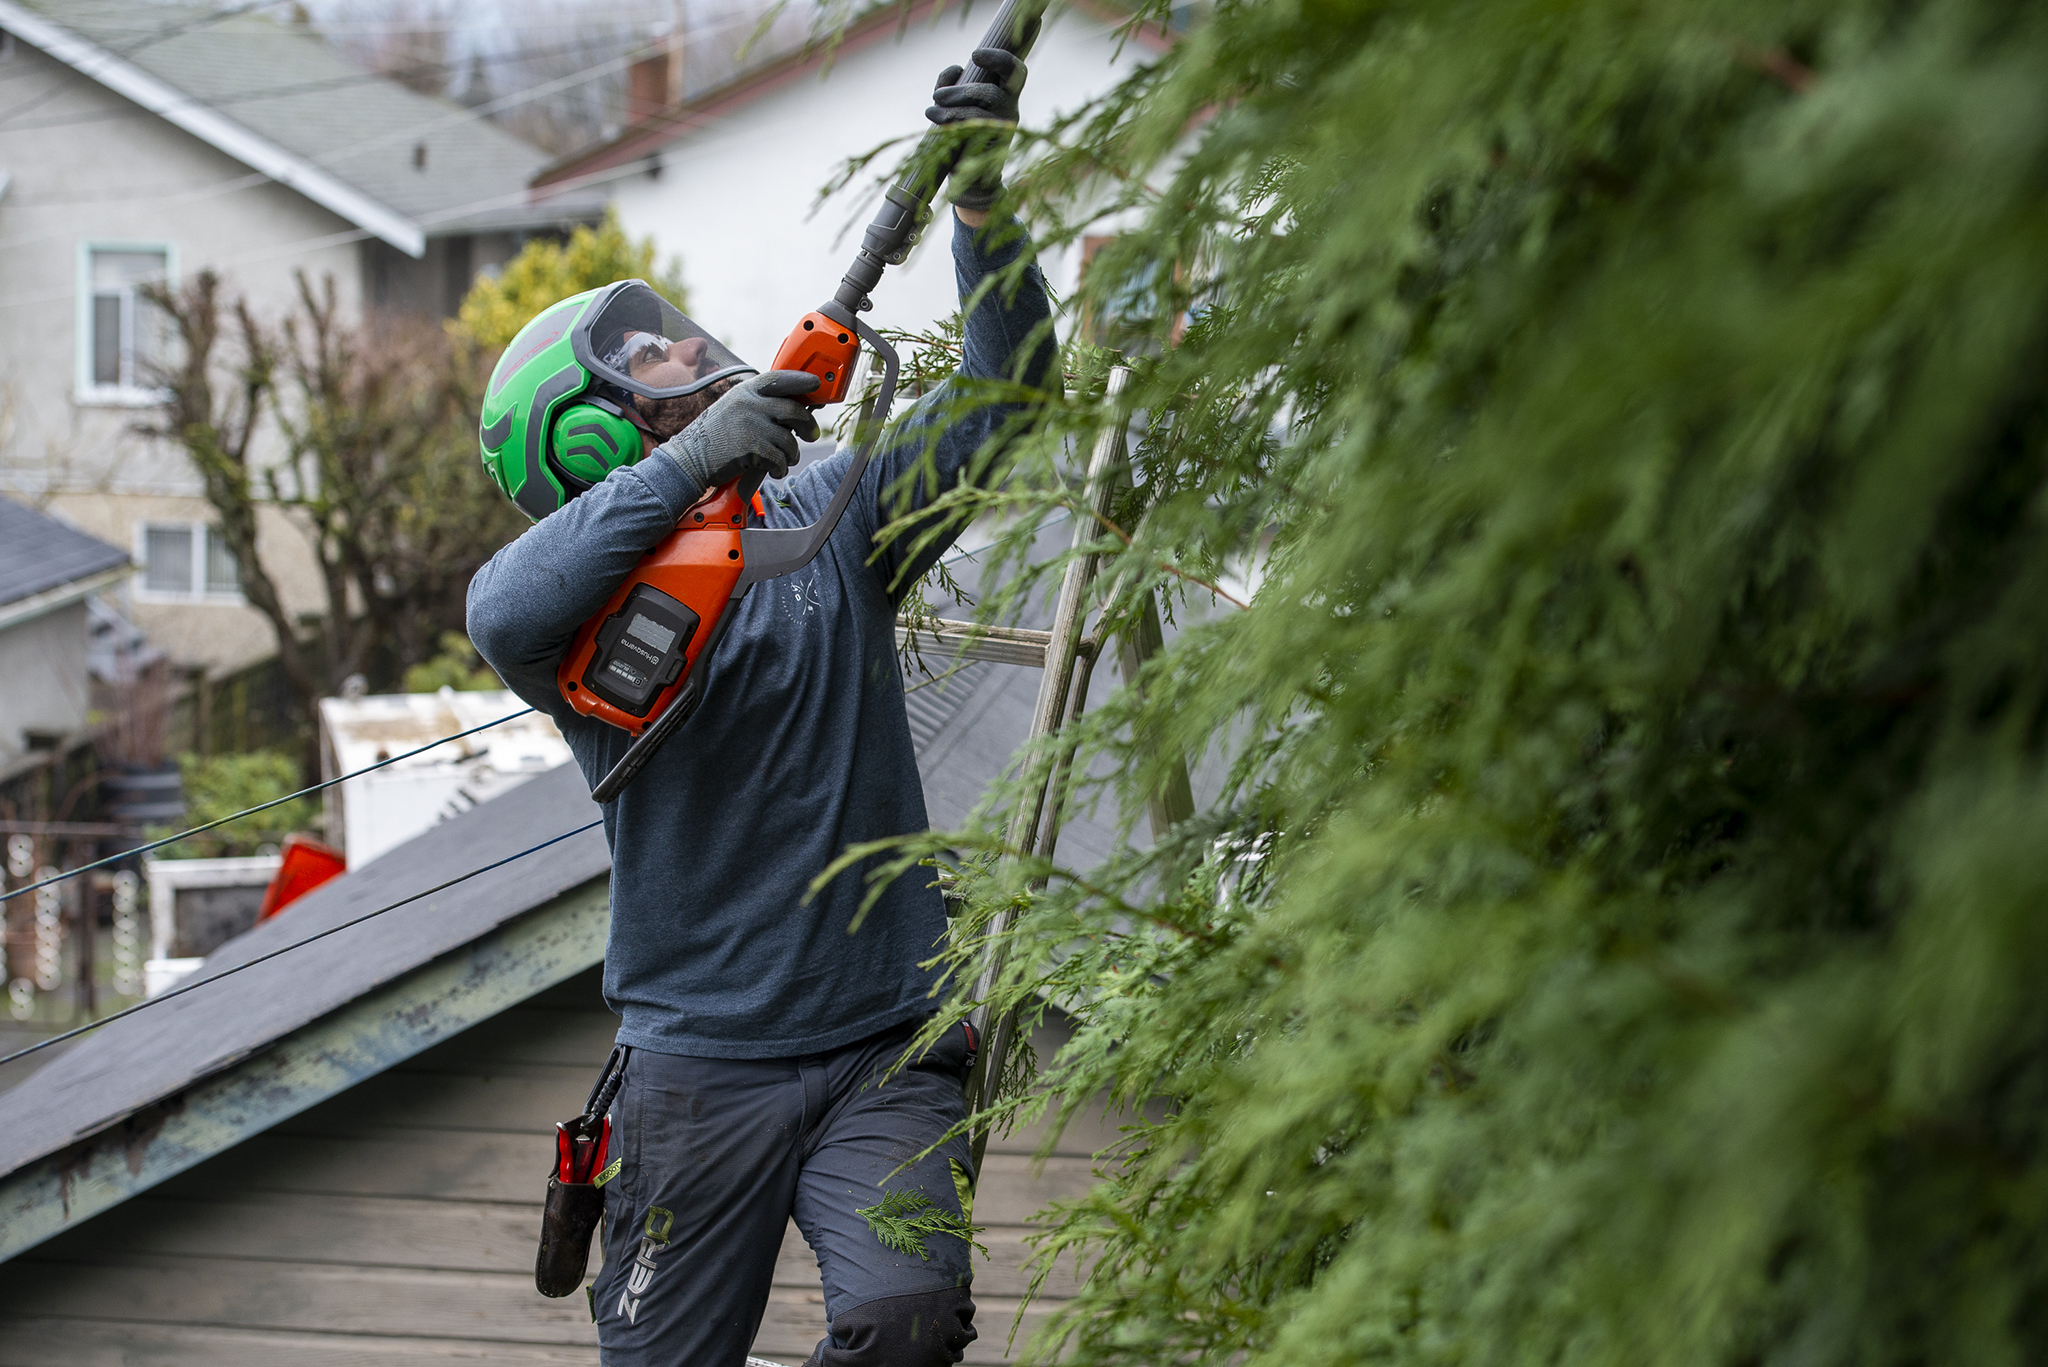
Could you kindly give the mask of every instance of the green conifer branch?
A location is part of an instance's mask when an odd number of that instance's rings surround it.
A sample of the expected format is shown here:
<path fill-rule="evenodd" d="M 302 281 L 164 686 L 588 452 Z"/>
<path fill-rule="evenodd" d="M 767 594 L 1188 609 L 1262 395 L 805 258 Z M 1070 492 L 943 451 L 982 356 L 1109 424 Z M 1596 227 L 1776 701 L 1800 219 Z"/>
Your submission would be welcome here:
<path fill-rule="evenodd" d="M 928 1261 L 931 1255 L 926 1240 L 934 1235 L 960 1238 L 987 1257 L 987 1249 L 974 1237 L 984 1228 L 971 1224 L 966 1218 L 940 1207 L 922 1192 L 911 1187 L 887 1191 L 878 1204 L 858 1209 L 854 1212 L 866 1221 L 880 1243 L 894 1251 Z"/>

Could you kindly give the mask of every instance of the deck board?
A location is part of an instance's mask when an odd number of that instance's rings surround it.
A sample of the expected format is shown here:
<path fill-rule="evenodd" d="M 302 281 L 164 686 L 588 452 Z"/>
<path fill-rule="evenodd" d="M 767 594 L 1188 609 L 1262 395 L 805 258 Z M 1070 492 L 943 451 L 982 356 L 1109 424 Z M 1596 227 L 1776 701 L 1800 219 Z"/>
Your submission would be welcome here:
<path fill-rule="evenodd" d="M 449 1201 L 531 1202 L 544 1186 L 549 1150 L 546 1139 L 524 1134 L 419 1129 L 408 1133 L 372 1132 L 357 1138 L 269 1134 L 242 1144 L 232 1169 L 207 1164 L 163 1185 L 166 1192 L 182 1197 L 254 1191 L 357 1196 L 387 1196 Z M 977 1183 L 977 1218 L 984 1222 L 1019 1223 L 1048 1199 L 1077 1197 L 1093 1186 L 1093 1159 L 1057 1156 L 1040 1162 L 1022 1154 L 988 1153 Z"/>

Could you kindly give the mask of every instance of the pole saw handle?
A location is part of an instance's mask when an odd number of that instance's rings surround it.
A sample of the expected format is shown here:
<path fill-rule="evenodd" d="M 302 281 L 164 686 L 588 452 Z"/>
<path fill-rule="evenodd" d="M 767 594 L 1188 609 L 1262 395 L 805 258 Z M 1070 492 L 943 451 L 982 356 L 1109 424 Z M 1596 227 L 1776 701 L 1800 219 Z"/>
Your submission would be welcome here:
<path fill-rule="evenodd" d="M 932 129 L 925 134 L 905 173 L 885 193 L 854 260 L 831 301 L 848 317 L 868 307 L 868 297 L 887 267 L 905 260 L 930 212 L 931 201 L 957 161 L 959 149 L 942 130 Z M 978 47 L 999 49 L 1021 57 L 1027 55 L 1039 32 L 1049 0 L 1004 0 Z M 971 63 L 963 70 L 963 83 L 987 82 L 990 75 Z"/>
<path fill-rule="evenodd" d="M 1021 58 L 1027 55 L 1040 31 L 1044 11 L 1048 6 L 1045 0 L 1005 0 L 977 48 L 1005 51 Z M 961 84 L 987 83 L 992 76 L 970 60 L 963 70 Z"/>

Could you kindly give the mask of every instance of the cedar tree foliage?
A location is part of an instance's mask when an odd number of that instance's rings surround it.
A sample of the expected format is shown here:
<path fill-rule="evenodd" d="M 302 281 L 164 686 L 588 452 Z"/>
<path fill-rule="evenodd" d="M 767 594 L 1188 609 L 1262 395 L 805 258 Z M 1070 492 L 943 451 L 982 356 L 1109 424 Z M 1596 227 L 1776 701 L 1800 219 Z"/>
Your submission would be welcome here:
<path fill-rule="evenodd" d="M 1129 623 L 1139 591 L 1163 590 L 1178 630 L 1137 681 L 1103 697 L 1070 734 L 1102 776 L 1075 793 L 1135 823 L 1175 751 L 1210 771 L 1194 816 L 1088 870 L 1001 852 L 1012 782 L 968 829 L 896 843 L 890 872 L 948 858 L 967 905 L 944 952 L 957 1017 L 1002 908 L 1017 910 L 996 1008 L 1058 1000 L 1079 1019 L 1074 1041 L 996 1105 L 1000 1114 L 1156 1098 L 1093 1193 L 1054 1210 L 1041 1255 L 1079 1248 L 1094 1273 L 1033 1352 L 1075 1363 L 2013 1364 L 2048 1360 L 2048 24 L 2048 9 L 2011 0 L 1214 1 L 1099 103 L 1021 136 L 1012 198 L 1044 247 L 1119 228 L 1088 270 L 1072 316 L 1116 319 L 1137 374 L 1119 403 L 1105 400 L 1100 355 L 1016 422 L 1001 490 L 948 492 L 941 515 L 1011 514 L 1009 589 L 983 599 L 992 615 L 1045 581 L 1016 557 L 1039 515 L 1065 507 L 1089 529 L 1104 631 Z M 1102 520 L 1083 513 L 1073 458 L 1105 423 L 1132 428 L 1131 481 Z"/>

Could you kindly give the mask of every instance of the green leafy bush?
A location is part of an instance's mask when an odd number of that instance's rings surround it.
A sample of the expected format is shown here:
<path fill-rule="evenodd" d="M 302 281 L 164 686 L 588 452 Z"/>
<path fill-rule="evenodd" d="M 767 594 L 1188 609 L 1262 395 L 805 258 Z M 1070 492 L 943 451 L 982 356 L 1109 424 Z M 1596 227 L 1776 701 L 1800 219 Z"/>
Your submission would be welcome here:
<path fill-rule="evenodd" d="M 578 226 L 565 242 L 537 236 L 495 277 L 478 276 L 463 300 L 457 318 L 448 324 L 451 331 L 491 351 L 504 347 L 525 323 L 548 306 L 580 292 L 624 279 L 643 278 L 681 308 L 687 306 L 679 261 L 659 270 L 652 237 L 634 241 L 623 230 L 613 210 L 598 227 Z"/>
<path fill-rule="evenodd" d="M 441 652 L 429 660 L 406 669 L 399 690 L 406 693 L 435 692 L 445 686 L 458 691 L 502 690 L 503 684 L 494 671 L 485 663 L 465 633 L 452 631 L 444 633 L 440 639 Z"/>
<path fill-rule="evenodd" d="M 286 796 L 304 786 L 296 761 L 274 750 L 215 756 L 184 755 L 179 758 L 186 804 L 184 829 L 202 825 Z M 189 838 L 165 849 L 164 857 L 216 857 L 252 855 L 266 845 L 279 845 L 287 834 L 312 832 L 320 816 L 320 804 L 314 798 L 297 798 L 221 827 L 218 831 Z"/>
<path fill-rule="evenodd" d="M 1183 628 L 1136 689 L 1118 689 L 1076 733 L 1115 772 L 1082 795 L 1135 822 L 1171 751 L 1210 757 L 1224 775 L 1165 840 L 1084 871 L 991 859 L 1022 784 L 998 790 L 972 829 L 899 844 L 903 860 L 965 850 L 954 1015 L 1001 910 L 1019 910 L 995 1004 L 1069 1003 L 1079 1032 L 1005 1108 L 1170 1096 L 1171 1112 L 1137 1129 L 1112 1180 L 1057 1213 L 1047 1251 L 1087 1242 L 1096 1272 L 1058 1323 L 1069 1363 L 2013 1364 L 2048 1360 L 2048 534 L 2048 10 L 2003 0 L 1686 5 L 1222 1 L 1103 103 L 1040 135 L 1020 193 L 1042 242 L 1073 241 L 1115 213 L 1136 225 L 1094 260 L 1079 300 L 1152 334 L 1129 393 L 1113 404 L 1086 374 L 1010 447 L 1021 473 L 998 493 L 951 495 L 952 515 L 1013 514 L 1012 567 L 1036 516 L 1080 505 L 1071 457 L 1104 425 L 1144 415 L 1133 478 L 1092 545 L 1112 629 L 1145 589 L 1166 591 Z M 1046 580 L 1021 570 L 982 610 L 997 615 Z"/>

